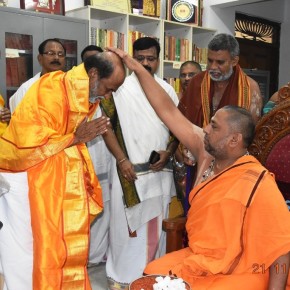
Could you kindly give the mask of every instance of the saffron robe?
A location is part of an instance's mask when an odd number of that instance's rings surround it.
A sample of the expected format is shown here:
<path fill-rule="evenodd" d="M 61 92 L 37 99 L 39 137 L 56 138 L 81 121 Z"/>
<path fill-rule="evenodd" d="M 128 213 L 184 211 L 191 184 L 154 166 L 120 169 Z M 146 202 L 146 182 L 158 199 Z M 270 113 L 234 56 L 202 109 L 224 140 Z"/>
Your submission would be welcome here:
<path fill-rule="evenodd" d="M 192 289 L 199 290 L 207 289 L 238 290 L 261 290 L 267 289 L 269 274 L 269 267 L 280 256 L 290 251 L 290 215 L 282 196 L 278 189 L 273 177 L 253 156 L 244 156 L 237 160 L 235 164 L 218 175 L 200 184 L 193 189 L 189 197 L 191 205 L 188 215 L 186 226 L 189 242 L 189 247 L 168 254 L 149 264 L 145 270 L 146 275 L 154 273 L 167 275 L 170 271 L 190 283 Z M 283 265 L 279 265 L 278 271 L 284 271 Z"/>
<path fill-rule="evenodd" d="M 89 108 L 89 79 L 82 63 L 66 73 L 60 71 L 47 74 L 34 83 L 25 96 L 25 101 L 21 102 L 15 111 L 8 127 L 0 140 L 0 170 L 14 172 L 27 171 L 28 177 L 30 207 L 34 248 L 33 289 L 37 290 L 48 289 L 91 289 L 86 268 L 88 253 L 90 222 L 96 215 L 102 211 L 102 202 L 101 189 L 95 173 L 85 143 L 69 147 L 73 139 L 74 131 L 85 118 L 93 113 L 95 107 Z"/>

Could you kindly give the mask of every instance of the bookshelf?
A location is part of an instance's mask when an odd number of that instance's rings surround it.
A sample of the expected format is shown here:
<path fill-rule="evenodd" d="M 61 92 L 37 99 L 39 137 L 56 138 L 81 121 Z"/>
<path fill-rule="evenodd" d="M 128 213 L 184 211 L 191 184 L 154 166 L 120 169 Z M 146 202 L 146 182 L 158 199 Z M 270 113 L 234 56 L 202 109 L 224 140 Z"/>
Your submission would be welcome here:
<path fill-rule="evenodd" d="M 1 27 L 0 36 L 0 66 L 4 76 L 0 78 L 0 92 L 4 98 L 7 105 L 9 98 L 17 90 L 20 85 L 41 70 L 41 68 L 37 60 L 38 51 L 38 47 L 41 42 L 48 38 L 59 38 L 63 43 L 67 50 L 66 65 L 66 70 L 70 69 L 71 67 L 80 63 L 80 54 L 85 45 L 88 43 L 88 21 L 59 15 L 53 15 L 45 13 L 35 12 L 9 7 L 0 7 L 0 23 Z"/>
<path fill-rule="evenodd" d="M 160 65 L 157 73 L 160 78 L 178 78 L 180 65 L 183 61 L 192 59 L 193 51 L 193 44 L 195 47 L 202 48 L 206 47 L 209 41 L 217 30 L 170 21 L 163 19 L 129 13 L 121 13 L 91 6 L 86 6 L 65 12 L 67 15 L 89 21 L 89 30 L 90 32 L 92 27 L 115 31 L 124 34 L 124 45 L 122 48 L 126 51 L 132 54 L 132 43 L 134 40 L 134 35 L 132 39 L 132 33 L 136 31 L 144 35 L 154 37 L 158 39 L 161 47 L 160 58 Z M 171 52 L 174 57 L 175 58 L 169 59 L 165 50 L 168 41 L 165 39 L 169 38 L 173 41 L 179 43 L 179 50 Z M 88 35 L 91 45 L 95 38 Z M 180 52 L 182 55 L 182 62 L 180 58 Z"/>

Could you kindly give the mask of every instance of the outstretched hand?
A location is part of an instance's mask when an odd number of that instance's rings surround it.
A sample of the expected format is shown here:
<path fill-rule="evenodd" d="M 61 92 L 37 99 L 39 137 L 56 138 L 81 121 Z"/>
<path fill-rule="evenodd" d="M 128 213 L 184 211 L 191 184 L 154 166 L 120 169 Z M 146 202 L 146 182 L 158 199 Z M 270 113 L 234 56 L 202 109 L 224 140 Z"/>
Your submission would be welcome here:
<path fill-rule="evenodd" d="M 95 138 L 99 135 L 106 133 L 110 124 L 109 118 L 103 116 L 88 122 L 86 117 L 84 120 L 75 131 L 74 136 L 75 137 L 71 146 L 82 143 L 85 143 L 90 141 Z"/>

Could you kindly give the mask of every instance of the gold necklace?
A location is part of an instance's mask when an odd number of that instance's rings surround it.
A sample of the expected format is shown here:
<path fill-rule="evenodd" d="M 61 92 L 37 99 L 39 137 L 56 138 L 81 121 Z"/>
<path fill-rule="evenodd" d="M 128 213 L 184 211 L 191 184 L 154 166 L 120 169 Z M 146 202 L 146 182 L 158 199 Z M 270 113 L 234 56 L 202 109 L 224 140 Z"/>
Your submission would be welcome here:
<path fill-rule="evenodd" d="M 210 177 L 214 175 L 214 173 L 215 159 L 213 159 L 210 164 L 208 168 L 209 169 L 206 169 L 202 176 L 202 178 L 201 182 L 207 181 L 206 180 Z M 248 151 L 248 150 L 240 157 L 238 158 L 240 158 L 244 156 L 246 156 L 250 155 Z"/>

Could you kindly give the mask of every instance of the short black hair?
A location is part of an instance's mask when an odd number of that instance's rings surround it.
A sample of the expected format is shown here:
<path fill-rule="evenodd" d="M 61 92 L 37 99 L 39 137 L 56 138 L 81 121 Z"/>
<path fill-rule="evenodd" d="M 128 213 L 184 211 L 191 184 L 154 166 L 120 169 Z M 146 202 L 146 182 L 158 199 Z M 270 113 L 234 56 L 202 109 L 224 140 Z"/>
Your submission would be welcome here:
<path fill-rule="evenodd" d="M 114 66 L 112 61 L 107 58 L 104 54 L 105 53 L 99 53 L 101 54 L 92 55 L 88 57 L 84 60 L 84 64 L 86 72 L 87 72 L 92 68 L 96 68 L 98 72 L 98 75 L 100 79 L 105 78 L 107 78 L 111 76 L 114 70 Z"/>
<path fill-rule="evenodd" d="M 234 131 L 241 133 L 243 138 L 243 142 L 246 149 L 253 141 L 255 133 L 255 122 L 251 113 L 247 109 L 237 106 L 232 105 L 228 105 L 221 108 L 228 112 L 228 116 L 227 120 L 229 125 L 232 129 Z"/>
<path fill-rule="evenodd" d="M 216 35 L 215 35 L 213 39 L 209 42 L 208 47 L 208 49 L 214 51 L 225 50 L 229 52 L 232 57 L 239 56 L 240 53 L 239 44 L 235 37 L 229 34 L 221 33 Z"/>
<path fill-rule="evenodd" d="M 137 39 L 133 44 L 133 53 L 135 53 L 135 51 L 144 50 L 148 49 L 152 47 L 154 47 L 156 48 L 157 56 L 159 59 L 160 49 L 160 45 L 156 39 L 151 37 L 144 37 Z"/>
<path fill-rule="evenodd" d="M 81 53 L 81 58 L 83 62 L 84 60 L 84 54 L 88 51 L 94 51 L 103 52 L 103 49 L 101 47 L 94 45 L 89 45 L 87 46 L 83 49 Z"/>
<path fill-rule="evenodd" d="M 45 51 L 45 47 L 48 42 L 55 42 L 59 43 L 62 47 L 64 51 L 64 52 L 66 56 L 66 49 L 62 42 L 57 38 L 52 38 L 44 40 L 39 46 L 38 49 L 39 54 L 43 54 Z"/>
<path fill-rule="evenodd" d="M 180 70 L 185 66 L 189 64 L 193 65 L 194 66 L 201 71 L 202 71 L 201 65 L 197 62 L 192 60 L 188 60 L 188 61 L 183 62 L 180 67 Z"/>

